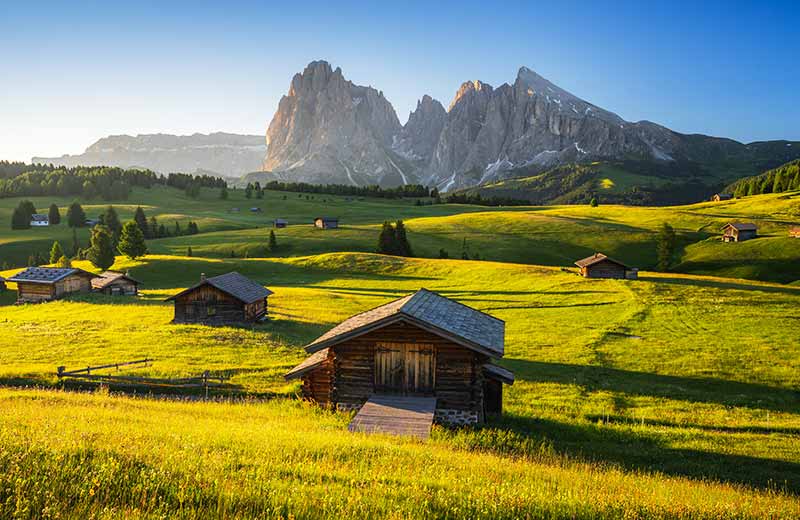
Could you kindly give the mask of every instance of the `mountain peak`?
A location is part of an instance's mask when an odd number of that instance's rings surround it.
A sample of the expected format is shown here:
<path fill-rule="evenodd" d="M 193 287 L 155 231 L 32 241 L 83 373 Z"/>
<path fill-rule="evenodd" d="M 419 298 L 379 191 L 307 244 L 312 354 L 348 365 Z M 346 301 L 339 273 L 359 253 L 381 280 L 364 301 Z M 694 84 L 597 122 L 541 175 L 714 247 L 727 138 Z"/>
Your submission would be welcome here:
<path fill-rule="evenodd" d="M 448 111 L 452 109 L 456 104 L 464 98 L 473 94 L 479 93 L 480 94 L 491 95 L 493 90 L 492 86 L 479 80 L 472 80 L 462 83 L 449 107 Z"/>

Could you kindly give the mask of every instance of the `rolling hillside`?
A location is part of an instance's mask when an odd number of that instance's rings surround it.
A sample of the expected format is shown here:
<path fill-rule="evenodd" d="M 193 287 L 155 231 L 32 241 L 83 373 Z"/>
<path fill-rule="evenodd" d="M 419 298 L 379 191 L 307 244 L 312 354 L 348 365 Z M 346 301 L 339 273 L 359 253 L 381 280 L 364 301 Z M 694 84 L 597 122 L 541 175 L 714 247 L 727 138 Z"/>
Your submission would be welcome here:
<path fill-rule="evenodd" d="M 285 259 L 220 259 L 154 255 L 133 263 L 120 258 L 114 268 L 127 269 L 146 284 L 141 299 L 86 296 L 48 304 L 0 308 L 0 383 L 53 385 L 55 366 L 73 367 L 152 356 L 154 366 L 134 372 L 174 377 L 209 370 L 230 375 L 233 392 L 271 398 L 265 402 L 220 403 L 172 402 L 118 396 L 15 389 L 0 389 L 0 458 L 3 495 L 20 501 L 0 500 L 0 516 L 9 516 L 12 508 L 69 508 L 73 516 L 191 517 L 218 516 L 444 516 L 455 509 L 472 518 L 562 517 L 735 518 L 785 518 L 800 515 L 796 495 L 800 490 L 800 457 L 796 449 L 800 413 L 797 397 L 800 351 L 787 317 L 800 303 L 800 288 L 719 278 L 643 273 L 640 281 L 587 280 L 553 267 L 454 260 L 404 259 L 367 254 L 329 254 Z M 285 383 L 280 375 L 304 357 L 300 347 L 343 318 L 424 286 L 506 320 L 506 358 L 500 363 L 516 372 L 517 381 L 506 393 L 506 416 L 482 429 L 453 431 L 436 427 L 428 445 L 404 439 L 347 434 L 349 414 L 324 411 L 294 400 L 298 383 Z M 270 322 L 246 328 L 169 325 L 173 310 L 162 299 L 194 282 L 202 271 L 212 276 L 235 268 L 273 289 Z"/>

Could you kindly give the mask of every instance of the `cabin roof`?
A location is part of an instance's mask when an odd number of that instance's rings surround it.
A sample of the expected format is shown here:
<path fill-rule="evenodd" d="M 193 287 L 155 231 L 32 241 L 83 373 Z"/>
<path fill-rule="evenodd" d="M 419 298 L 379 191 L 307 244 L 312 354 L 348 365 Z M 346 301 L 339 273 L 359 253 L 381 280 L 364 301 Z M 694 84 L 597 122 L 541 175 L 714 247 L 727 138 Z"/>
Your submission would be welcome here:
<path fill-rule="evenodd" d="M 177 294 L 166 299 L 165 301 L 169 301 L 205 285 L 210 285 L 247 304 L 254 302 L 267 297 L 274 293 L 258 283 L 234 271 L 221 275 L 207 278 Z"/>
<path fill-rule="evenodd" d="M 87 276 L 92 278 L 96 275 L 77 268 L 59 268 L 37 267 L 29 267 L 8 279 L 8 281 L 15 282 L 50 284 L 55 283 L 73 274 Z"/>
<path fill-rule="evenodd" d="M 125 279 L 137 285 L 142 283 L 124 273 L 113 271 L 105 271 L 92 280 L 92 287 L 96 289 L 101 289 L 106 287 L 118 279 Z"/>
<path fill-rule="evenodd" d="M 514 374 L 509 370 L 491 363 L 486 363 L 483 367 L 484 374 L 488 377 L 499 381 L 506 384 L 512 385 L 515 380 Z"/>
<path fill-rule="evenodd" d="M 732 199 L 733 197 L 733 195 L 732 194 L 724 193 L 718 193 L 714 195 L 718 197 L 721 199 Z"/>
<path fill-rule="evenodd" d="M 602 253 L 597 252 L 593 255 L 577 261 L 575 263 L 579 268 L 588 267 L 604 261 L 608 261 L 614 263 L 627 269 L 630 269 L 630 267 L 623 263 L 619 261 L 613 259 Z"/>
<path fill-rule="evenodd" d="M 329 348 L 324 348 L 315 352 L 291 370 L 284 375 L 284 378 L 288 380 L 297 378 L 308 372 L 313 370 L 320 366 L 324 362 L 327 357 L 329 352 Z"/>
<path fill-rule="evenodd" d="M 40 214 L 36 213 L 31 215 L 31 221 L 48 221 L 50 217 L 46 214 Z"/>
<path fill-rule="evenodd" d="M 723 231 L 729 227 L 733 227 L 739 231 L 757 231 L 757 226 L 753 223 L 729 223 L 723 227 Z"/>
<path fill-rule="evenodd" d="M 314 220 L 333 221 L 337 221 L 339 220 L 338 217 L 333 217 L 319 216 L 314 218 Z"/>
<path fill-rule="evenodd" d="M 412 294 L 354 316 L 342 322 L 306 346 L 306 350 L 311 353 L 398 321 L 407 321 L 440 336 L 445 337 L 467 348 L 495 357 L 502 357 L 504 353 L 504 321 L 428 290 L 422 289 Z"/>

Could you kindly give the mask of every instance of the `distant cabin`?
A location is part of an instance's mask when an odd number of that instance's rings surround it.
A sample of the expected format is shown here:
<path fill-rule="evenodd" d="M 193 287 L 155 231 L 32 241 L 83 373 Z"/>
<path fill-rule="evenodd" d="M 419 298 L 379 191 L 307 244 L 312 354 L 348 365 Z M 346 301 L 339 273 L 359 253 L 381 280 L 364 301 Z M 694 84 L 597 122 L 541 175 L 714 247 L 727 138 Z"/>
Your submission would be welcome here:
<path fill-rule="evenodd" d="M 328 217 L 318 217 L 314 219 L 314 223 L 315 227 L 322 229 L 333 229 L 338 228 L 338 218 Z"/>
<path fill-rule="evenodd" d="M 85 221 L 85 225 L 88 227 L 93 227 L 101 222 L 100 221 L 99 219 L 86 219 Z"/>
<path fill-rule="evenodd" d="M 288 225 L 288 220 L 279 218 L 273 221 L 273 227 L 276 228 L 286 228 Z"/>
<path fill-rule="evenodd" d="M 240 208 L 236 207 L 230 209 L 231 212 L 236 212 L 236 213 L 240 212 Z"/>
<path fill-rule="evenodd" d="M 597 253 L 586 258 L 576 261 L 574 264 L 580 268 L 580 274 L 587 278 L 638 279 L 638 269 L 630 267 L 601 253 Z"/>
<path fill-rule="evenodd" d="M 796 238 L 800 238 L 800 227 L 795 227 L 791 229 L 790 229 L 789 233 L 790 237 Z"/>
<path fill-rule="evenodd" d="M 267 299 L 273 292 L 258 283 L 236 272 L 230 272 L 219 276 L 207 278 L 202 274 L 199 283 L 165 300 L 174 302 L 174 316 L 173 323 L 197 323 L 209 325 L 221 325 L 254 322 L 265 319 L 268 311 Z"/>
<path fill-rule="evenodd" d="M 49 226 L 49 216 L 46 214 L 32 214 L 31 216 L 30 225 L 36 227 L 44 227 Z"/>
<path fill-rule="evenodd" d="M 302 396 L 323 406 L 351 410 L 359 408 L 375 394 L 436 397 L 435 416 L 439 422 L 463 424 L 484 422 L 487 415 L 502 413 L 503 384 L 514 383 L 514 373 L 492 363 L 492 358 L 502 358 L 504 354 L 504 321 L 424 289 L 417 292 L 347 319 L 315 340 L 304 348 L 311 355 L 285 375 L 286 380 L 302 379 Z"/>
<path fill-rule="evenodd" d="M 262 212 L 262 209 L 258 207 L 251 207 L 250 210 L 250 212 Z"/>
<path fill-rule="evenodd" d="M 757 226 L 753 223 L 728 223 L 722 230 L 723 234 L 722 238 L 723 242 L 739 242 L 755 238 L 757 237 Z"/>
<path fill-rule="evenodd" d="M 134 296 L 138 295 L 138 286 L 142 283 L 129 276 L 128 272 L 124 273 L 113 271 L 105 271 L 91 281 L 92 289 L 95 292 L 111 295 L 121 295 Z"/>
<path fill-rule="evenodd" d="M 87 293 L 91 291 L 91 281 L 96 275 L 76 268 L 62 268 L 30 267 L 8 279 L 8 281 L 17 283 L 17 303 L 31 303 L 54 300 L 73 293 Z"/>
<path fill-rule="evenodd" d="M 713 195 L 711 199 L 712 201 L 717 202 L 729 200 L 733 199 L 733 195 L 731 194 L 719 193 Z"/>

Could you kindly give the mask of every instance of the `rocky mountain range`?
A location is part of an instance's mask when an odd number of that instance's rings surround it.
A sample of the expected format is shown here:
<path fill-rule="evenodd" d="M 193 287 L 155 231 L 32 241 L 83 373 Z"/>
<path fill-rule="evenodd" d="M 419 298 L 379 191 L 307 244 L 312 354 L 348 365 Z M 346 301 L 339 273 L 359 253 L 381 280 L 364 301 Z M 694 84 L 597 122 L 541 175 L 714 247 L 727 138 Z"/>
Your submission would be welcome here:
<path fill-rule="evenodd" d="M 263 166 L 271 178 L 298 182 L 395 185 L 420 182 L 447 192 L 512 177 L 522 168 L 527 175 L 560 165 L 622 159 L 681 165 L 688 163 L 708 167 L 710 177 L 720 173 L 714 169 L 727 161 L 776 162 L 800 151 L 781 147 L 780 142 L 744 144 L 729 139 L 681 134 L 649 121 L 632 122 L 568 93 L 525 66 L 519 69 L 515 82 L 495 88 L 478 80 L 462 83 L 448 109 L 430 96 L 423 96 L 405 125 L 401 126 L 390 102 L 375 88 L 355 85 L 324 61 L 314 61 L 292 79 L 288 94 L 282 98 L 267 132 L 268 153 Z M 771 161 L 764 151 L 777 149 L 782 156 Z"/>
<path fill-rule="evenodd" d="M 167 134 L 119 135 L 102 138 L 87 148 L 84 153 L 76 155 L 65 155 L 56 158 L 34 157 L 31 162 L 68 166 L 116 166 L 128 168 L 135 167 L 146 168 L 161 173 L 179 172 L 188 173 L 200 173 L 228 177 L 237 177 L 259 169 L 267 150 L 262 136 L 221 133 L 202 134 L 196 133 L 192 135 L 180 136 Z"/>

